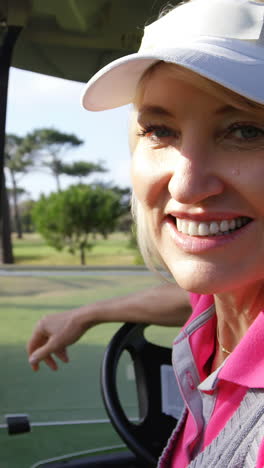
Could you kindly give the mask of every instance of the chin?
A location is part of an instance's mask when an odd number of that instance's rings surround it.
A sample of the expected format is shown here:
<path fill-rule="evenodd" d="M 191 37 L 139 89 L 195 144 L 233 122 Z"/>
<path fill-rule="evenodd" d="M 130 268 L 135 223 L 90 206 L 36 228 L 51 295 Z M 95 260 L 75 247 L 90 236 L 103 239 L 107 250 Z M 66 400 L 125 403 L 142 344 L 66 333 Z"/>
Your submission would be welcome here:
<path fill-rule="evenodd" d="M 209 262 L 199 262 L 185 259 L 176 262 L 172 264 L 171 261 L 168 266 L 172 275 L 179 286 L 183 289 L 189 292 L 205 295 L 209 295 L 227 293 L 231 293 L 237 290 L 241 290 L 245 291 L 248 287 L 254 287 L 261 282 L 263 289 L 264 287 L 264 273 L 261 268 L 259 272 L 256 267 L 249 271 L 245 269 L 244 272 L 241 267 L 232 269 L 229 264 L 228 268 L 222 264 L 217 265 Z"/>
<path fill-rule="evenodd" d="M 222 292 L 228 288 L 230 288 L 230 282 L 228 282 L 226 276 L 223 271 L 221 272 L 215 265 L 209 264 L 204 264 L 200 262 L 194 262 L 191 260 L 184 260 L 180 261 L 177 261 L 173 264 L 168 265 L 169 270 L 177 283 L 181 288 L 187 291 L 199 294 L 210 295 Z"/>

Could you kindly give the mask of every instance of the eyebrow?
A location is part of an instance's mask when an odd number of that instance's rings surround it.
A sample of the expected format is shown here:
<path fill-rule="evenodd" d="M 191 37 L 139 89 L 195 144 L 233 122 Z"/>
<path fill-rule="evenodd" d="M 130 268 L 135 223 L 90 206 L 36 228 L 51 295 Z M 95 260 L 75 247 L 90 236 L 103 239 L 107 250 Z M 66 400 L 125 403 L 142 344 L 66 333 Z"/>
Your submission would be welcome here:
<path fill-rule="evenodd" d="M 139 117 L 145 116 L 145 114 L 149 115 L 153 115 L 169 117 L 171 118 L 174 117 L 173 113 L 172 113 L 166 109 L 160 106 L 156 106 L 146 105 L 142 107 L 138 110 Z"/>
<path fill-rule="evenodd" d="M 154 116 L 158 116 L 170 118 L 175 118 L 175 114 L 166 109 L 161 106 L 155 105 L 145 105 L 140 108 L 139 108 L 138 112 L 139 120 L 143 117 Z M 226 104 L 222 106 L 215 110 L 215 115 L 232 115 L 242 110 L 230 104 Z"/>
<path fill-rule="evenodd" d="M 216 115 L 229 114 L 236 113 L 242 110 L 237 107 L 235 107 L 229 104 L 230 105 L 226 105 L 222 106 L 218 109 L 215 112 Z"/>

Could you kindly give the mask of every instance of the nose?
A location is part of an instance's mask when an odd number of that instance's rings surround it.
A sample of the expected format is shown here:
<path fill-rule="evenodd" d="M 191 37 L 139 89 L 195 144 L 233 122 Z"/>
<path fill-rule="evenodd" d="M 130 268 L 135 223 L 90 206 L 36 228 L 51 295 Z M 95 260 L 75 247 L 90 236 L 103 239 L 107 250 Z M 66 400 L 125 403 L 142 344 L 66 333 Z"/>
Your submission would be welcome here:
<path fill-rule="evenodd" d="M 214 162 L 214 157 L 208 150 L 202 149 L 192 144 L 188 149 L 183 147 L 179 149 L 177 156 L 174 160 L 174 165 L 168 185 L 169 192 L 172 198 L 182 204 L 199 204 L 210 197 L 218 195 L 222 193 L 224 189 L 224 182 L 217 168 L 217 163 Z"/>

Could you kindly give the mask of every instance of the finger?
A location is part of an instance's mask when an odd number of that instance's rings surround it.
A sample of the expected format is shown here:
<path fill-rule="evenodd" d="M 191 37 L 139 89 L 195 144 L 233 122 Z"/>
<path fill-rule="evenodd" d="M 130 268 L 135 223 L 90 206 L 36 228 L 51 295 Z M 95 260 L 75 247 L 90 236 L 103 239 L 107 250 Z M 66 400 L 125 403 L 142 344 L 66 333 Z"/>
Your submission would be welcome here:
<path fill-rule="evenodd" d="M 31 367 L 34 372 L 35 370 L 35 372 L 39 370 L 39 365 L 40 364 L 36 363 L 37 364 L 31 363 Z"/>
<path fill-rule="evenodd" d="M 45 344 L 41 346 L 37 347 L 38 348 L 30 353 L 29 358 L 29 363 L 32 364 L 36 364 L 43 360 L 49 356 L 52 354 L 50 353 L 55 353 L 58 351 L 56 350 L 64 349 L 54 338 L 50 337 L 47 342 L 46 338 Z"/>
<path fill-rule="evenodd" d="M 69 362 L 69 357 L 66 349 L 64 347 L 64 349 L 57 351 L 54 353 L 59 359 L 65 363 Z"/>
<path fill-rule="evenodd" d="M 34 354 L 29 357 L 29 363 L 34 371 L 40 370 L 39 369 L 39 363 L 42 359 L 51 369 L 55 370 L 57 369 L 57 365 L 55 361 L 52 357 L 51 355 L 47 355 L 47 354 L 42 358 L 38 356 L 35 354 Z"/>
<path fill-rule="evenodd" d="M 51 356 L 47 356 L 44 360 L 48 367 L 50 367 L 51 370 L 56 371 L 58 368 L 57 364 L 53 357 L 50 355 Z"/>
<path fill-rule="evenodd" d="M 46 344 L 46 343 L 49 338 L 47 335 L 40 331 L 36 330 L 33 334 L 27 345 L 27 349 L 28 355 L 30 355 L 37 349 L 41 347 Z"/>
<path fill-rule="evenodd" d="M 44 360 L 45 363 L 53 370 L 57 370 L 58 368 L 56 361 L 54 359 L 51 355 L 46 355 L 43 359 L 39 359 L 36 357 L 32 355 L 29 359 L 29 362 L 31 366 L 34 371 L 38 371 L 39 369 L 39 364 L 40 360 Z"/>

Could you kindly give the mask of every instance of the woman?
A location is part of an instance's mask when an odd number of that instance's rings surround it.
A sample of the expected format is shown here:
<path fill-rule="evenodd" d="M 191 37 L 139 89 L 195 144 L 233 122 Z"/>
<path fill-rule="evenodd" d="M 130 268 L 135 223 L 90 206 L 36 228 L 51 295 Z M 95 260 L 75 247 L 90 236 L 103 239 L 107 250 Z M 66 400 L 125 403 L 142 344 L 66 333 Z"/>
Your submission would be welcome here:
<path fill-rule="evenodd" d="M 264 316 L 264 207 L 263 203 L 264 137 L 264 5 L 262 1 L 240 0 L 193 0 L 176 8 L 146 28 L 139 53 L 117 60 L 100 71 L 88 82 L 83 98 L 83 106 L 90 110 L 108 109 L 132 102 L 134 106 L 131 128 L 132 174 L 134 193 L 134 210 L 138 224 L 139 242 L 147 263 L 165 265 L 180 286 L 191 293 L 193 314 L 174 344 L 173 364 L 186 409 L 160 460 L 160 467 L 264 467 Z"/>

